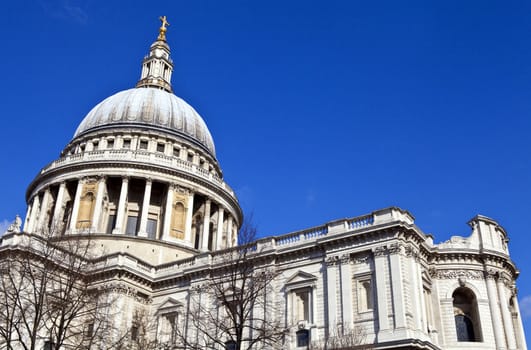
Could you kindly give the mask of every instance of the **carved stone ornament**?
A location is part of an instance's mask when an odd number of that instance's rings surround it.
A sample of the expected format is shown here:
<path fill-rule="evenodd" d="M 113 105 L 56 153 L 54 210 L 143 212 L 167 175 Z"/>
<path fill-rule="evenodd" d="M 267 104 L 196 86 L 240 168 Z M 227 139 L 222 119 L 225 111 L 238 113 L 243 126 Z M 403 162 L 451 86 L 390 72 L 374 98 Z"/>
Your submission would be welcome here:
<path fill-rule="evenodd" d="M 348 264 L 350 261 L 350 254 L 344 254 L 342 255 L 341 255 L 340 259 L 342 264 Z"/>
<path fill-rule="evenodd" d="M 382 256 L 386 255 L 387 253 L 387 247 L 385 246 L 377 246 L 379 247 L 375 247 L 373 252 L 375 257 Z"/>
<path fill-rule="evenodd" d="M 482 271 L 468 270 L 442 270 L 430 269 L 429 271 L 431 278 L 442 279 L 458 279 L 461 284 L 463 280 L 466 284 L 466 280 L 470 279 L 474 279 L 476 280 L 485 278 Z"/>
<path fill-rule="evenodd" d="M 11 223 L 7 229 L 6 233 L 20 233 L 21 229 L 22 221 L 19 215 L 16 215 L 15 220 Z"/>
<path fill-rule="evenodd" d="M 499 274 L 500 273 L 496 270 L 492 269 L 487 269 L 489 270 L 484 271 L 484 277 L 487 279 L 497 279 Z"/>
<path fill-rule="evenodd" d="M 417 248 L 409 245 L 405 247 L 405 254 L 407 257 L 411 257 L 415 259 L 417 262 L 420 258 L 420 254 Z"/>
<path fill-rule="evenodd" d="M 370 255 L 368 254 L 358 254 L 353 256 L 352 255 L 351 259 L 354 264 L 361 264 L 366 263 L 369 261 Z"/>
<path fill-rule="evenodd" d="M 340 261 L 340 257 L 338 256 L 329 256 L 328 258 L 327 256 L 325 261 L 327 266 L 332 266 L 337 265 Z"/>
<path fill-rule="evenodd" d="M 390 244 L 388 247 L 389 254 L 401 254 L 403 251 L 403 245 L 400 243 L 392 243 L 394 244 Z"/>
<path fill-rule="evenodd" d="M 110 290 L 112 293 L 121 294 L 132 298 L 136 301 L 143 304 L 148 304 L 152 303 L 152 299 L 151 297 L 146 295 L 144 296 L 140 295 L 138 291 L 134 288 L 132 287 L 122 283 L 117 283 L 119 284 L 113 284 L 104 289 Z"/>

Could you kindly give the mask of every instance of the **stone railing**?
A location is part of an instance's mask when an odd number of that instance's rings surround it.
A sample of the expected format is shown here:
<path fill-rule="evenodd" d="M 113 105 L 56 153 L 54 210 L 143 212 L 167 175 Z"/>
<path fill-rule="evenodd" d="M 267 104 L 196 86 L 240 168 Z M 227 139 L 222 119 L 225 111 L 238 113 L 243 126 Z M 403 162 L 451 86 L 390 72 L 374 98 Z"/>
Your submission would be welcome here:
<path fill-rule="evenodd" d="M 126 161 L 132 163 L 146 163 L 163 166 L 170 168 L 177 169 L 207 180 L 222 188 L 232 195 L 234 195 L 234 191 L 216 174 L 211 173 L 207 170 L 187 161 L 160 153 L 150 152 L 144 150 L 112 149 L 114 150 L 99 150 L 69 155 L 65 156 L 50 163 L 41 170 L 41 174 L 45 173 L 56 168 L 66 165 L 81 163 L 89 161 L 105 161 L 109 162 L 116 161 Z"/>
<path fill-rule="evenodd" d="M 413 217 L 408 212 L 396 207 L 392 207 L 373 212 L 368 215 L 333 221 L 323 225 L 283 235 L 263 238 L 245 246 L 239 246 L 224 250 L 208 253 L 203 253 L 163 265 L 153 266 L 121 253 L 107 257 L 106 268 L 119 265 L 133 268 L 157 278 L 171 275 L 191 269 L 218 263 L 225 261 L 243 252 L 249 256 L 296 248 L 300 245 L 311 243 L 326 238 L 331 239 L 335 236 L 355 234 L 372 226 L 401 223 L 409 225 L 413 223 Z"/>

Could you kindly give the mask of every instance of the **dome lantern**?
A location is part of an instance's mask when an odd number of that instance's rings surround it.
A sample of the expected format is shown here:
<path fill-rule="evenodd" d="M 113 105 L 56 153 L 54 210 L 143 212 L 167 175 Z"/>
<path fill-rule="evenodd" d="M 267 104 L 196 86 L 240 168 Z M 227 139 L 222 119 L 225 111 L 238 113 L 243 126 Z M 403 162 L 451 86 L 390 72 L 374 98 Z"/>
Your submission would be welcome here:
<path fill-rule="evenodd" d="M 162 23 L 159 29 L 159 34 L 155 42 L 151 45 L 149 54 L 143 59 L 141 77 L 136 86 L 137 88 L 144 87 L 152 87 L 161 89 L 171 93 L 172 92 L 171 81 L 171 77 L 173 69 L 173 64 L 170 58 L 170 48 L 166 41 L 166 26 L 170 26 L 165 16 L 161 16 L 160 19 Z"/>

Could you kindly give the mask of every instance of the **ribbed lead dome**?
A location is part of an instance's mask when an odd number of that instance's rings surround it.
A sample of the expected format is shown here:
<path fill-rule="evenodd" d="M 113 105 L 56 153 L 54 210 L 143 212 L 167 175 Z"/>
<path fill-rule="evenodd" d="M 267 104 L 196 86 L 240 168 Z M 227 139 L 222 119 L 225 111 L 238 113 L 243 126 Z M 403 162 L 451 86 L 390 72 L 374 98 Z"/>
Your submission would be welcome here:
<path fill-rule="evenodd" d="M 182 137 L 206 149 L 215 158 L 215 148 L 212 137 L 205 123 L 198 113 L 188 103 L 171 93 L 161 89 L 149 87 L 140 87 L 119 92 L 107 98 L 94 107 L 81 122 L 75 133 L 74 138 L 92 130 L 119 127 L 135 127 L 160 130 Z"/>

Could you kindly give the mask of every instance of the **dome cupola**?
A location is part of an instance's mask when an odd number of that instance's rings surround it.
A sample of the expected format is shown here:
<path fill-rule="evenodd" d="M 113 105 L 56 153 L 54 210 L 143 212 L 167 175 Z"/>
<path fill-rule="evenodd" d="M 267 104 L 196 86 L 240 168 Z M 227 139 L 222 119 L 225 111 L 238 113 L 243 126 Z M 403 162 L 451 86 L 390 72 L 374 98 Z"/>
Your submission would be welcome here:
<path fill-rule="evenodd" d="M 105 99 L 94 107 L 80 123 L 71 141 L 65 146 L 60 157 L 43 168 L 29 186 L 26 195 L 28 207 L 24 228 L 29 233 L 49 232 L 62 235 L 77 235 L 89 233 L 102 241 L 102 245 L 108 252 L 128 250 L 132 239 L 145 254 L 144 259 L 151 263 L 164 263 L 178 256 L 182 258 L 203 251 L 213 251 L 237 245 L 237 232 L 242 220 L 242 212 L 234 192 L 223 180 L 222 172 L 216 157 L 214 142 L 205 122 L 192 106 L 173 94 L 170 80 L 173 68 L 166 36 L 168 22 L 164 15 L 157 40 L 151 45 L 149 54 L 143 59 L 141 77 L 135 88 L 121 91 Z"/>

